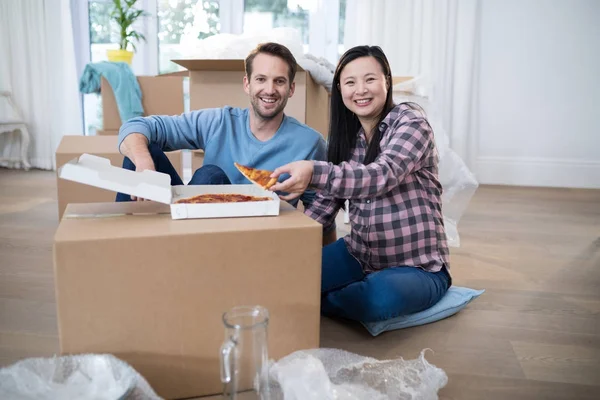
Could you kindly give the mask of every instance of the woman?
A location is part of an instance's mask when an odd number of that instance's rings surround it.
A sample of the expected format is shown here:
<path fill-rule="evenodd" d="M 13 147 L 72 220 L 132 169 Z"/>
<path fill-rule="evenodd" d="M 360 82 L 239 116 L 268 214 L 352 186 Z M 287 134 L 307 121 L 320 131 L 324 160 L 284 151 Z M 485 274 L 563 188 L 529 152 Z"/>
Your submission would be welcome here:
<path fill-rule="evenodd" d="M 442 188 L 438 178 L 438 157 L 432 130 L 420 108 L 410 103 L 393 104 L 390 66 L 382 50 L 376 46 L 358 46 L 347 51 L 340 60 L 335 73 L 332 90 L 328 161 L 297 161 L 275 169 L 273 178 L 287 172 L 290 177 L 270 190 L 290 193 L 282 199 L 288 200 L 298 196 L 310 187 L 318 190 L 317 197 L 305 213 L 324 225 L 325 232 L 333 225 L 336 215 L 348 198 L 350 206 L 351 234 L 323 248 L 322 265 L 322 309 L 325 314 L 366 322 L 383 320 L 424 310 L 432 306 L 442 298 L 451 284 L 449 272 L 449 256 L 441 209 Z"/>

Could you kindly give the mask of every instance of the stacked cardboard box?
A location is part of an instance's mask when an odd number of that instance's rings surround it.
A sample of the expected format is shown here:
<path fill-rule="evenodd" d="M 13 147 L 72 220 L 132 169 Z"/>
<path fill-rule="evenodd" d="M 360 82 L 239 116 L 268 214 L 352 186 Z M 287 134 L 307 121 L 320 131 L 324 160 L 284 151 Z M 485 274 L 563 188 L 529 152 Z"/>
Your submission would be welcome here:
<path fill-rule="evenodd" d="M 184 112 L 184 94 L 183 83 L 184 77 L 180 76 L 138 76 L 137 78 L 142 94 L 142 104 L 145 115 L 178 115 Z M 121 120 L 113 90 L 107 80 L 101 78 L 101 95 L 103 123 L 102 134 L 118 134 L 119 129 L 124 121 Z"/>
<path fill-rule="evenodd" d="M 242 89 L 242 84 L 245 73 L 243 60 L 215 59 L 217 60 L 198 59 L 194 60 L 174 60 L 174 62 L 189 70 L 190 88 L 190 106 L 192 110 L 205 108 L 229 106 L 245 108 L 249 106 L 248 96 Z M 299 66 L 295 79 L 295 91 L 293 97 L 289 99 L 285 110 L 286 114 L 311 127 L 326 136 L 328 131 L 329 113 L 329 96 L 327 90 L 312 79 L 309 73 Z M 209 93 L 210 95 L 199 95 Z"/>

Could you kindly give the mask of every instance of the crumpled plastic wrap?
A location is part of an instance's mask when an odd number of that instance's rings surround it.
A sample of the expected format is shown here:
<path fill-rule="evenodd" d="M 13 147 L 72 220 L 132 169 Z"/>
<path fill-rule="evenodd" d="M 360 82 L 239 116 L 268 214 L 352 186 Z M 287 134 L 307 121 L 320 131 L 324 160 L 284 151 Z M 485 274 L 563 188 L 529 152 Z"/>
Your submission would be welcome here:
<path fill-rule="evenodd" d="M 23 400 L 46 400 L 69 399 L 104 400 L 161 400 L 143 377 L 128 364 L 111 355 L 103 355 L 88 354 L 47 358 L 30 358 L 22 360 L 0 370 L 0 399 Z"/>
<path fill-rule="evenodd" d="M 414 360 L 395 359 L 379 360 L 338 349 L 323 348 L 298 351 L 268 365 L 270 400 L 437 400 L 439 390 L 447 384 L 448 378 L 443 370 L 429 363 L 425 358 L 425 350 Z M 23 360 L 0 370 L 0 399 L 23 400 L 77 399 L 96 400 L 162 400 L 153 390 L 142 376 L 126 363 L 111 355 L 88 354 L 47 358 L 31 358 Z"/>
<path fill-rule="evenodd" d="M 299 30 L 291 28 L 278 27 L 258 33 L 248 33 L 238 34 L 222 33 L 210 36 L 203 39 L 197 39 L 197 37 L 183 35 L 180 42 L 182 54 L 185 58 L 228 59 L 245 59 L 250 51 L 256 47 L 259 43 L 270 42 L 274 42 L 279 43 L 285 46 L 291 51 L 295 58 L 302 58 L 304 54 L 303 44 Z"/>
<path fill-rule="evenodd" d="M 393 86 L 394 98 L 395 103 L 406 101 L 414 102 L 424 109 L 435 136 L 435 140 L 439 155 L 439 174 L 440 182 L 443 188 L 442 203 L 442 210 L 449 247 L 460 247 L 460 236 L 458 230 L 458 224 L 479 185 L 475 176 L 462 159 L 449 145 L 449 137 L 438 112 L 430 100 L 431 94 L 431 84 L 423 77 L 416 77 L 412 79 Z"/>
<path fill-rule="evenodd" d="M 283 358 L 270 366 L 271 400 L 438 400 L 438 391 L 448 383 L 448 377 L 443 370 L 426 361 L 423 350 L 417 359 L 411 360 L 398 359 L 382 360 L 362 356 L 342 350 L 325 348 L 298 351 Z"/>

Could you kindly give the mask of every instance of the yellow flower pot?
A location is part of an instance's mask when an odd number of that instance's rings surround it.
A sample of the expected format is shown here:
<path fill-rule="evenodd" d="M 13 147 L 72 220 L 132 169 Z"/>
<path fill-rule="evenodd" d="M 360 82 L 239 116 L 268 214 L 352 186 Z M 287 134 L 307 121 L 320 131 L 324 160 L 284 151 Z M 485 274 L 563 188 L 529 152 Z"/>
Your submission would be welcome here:
<path fill-rule="evenodd" d="M 109 61 L 114 62 L 125 62 L 130 65 L 131 65 L 132 60 L 134 53 L 130 51 L 124 50 L 107 50 L 107 56 Z"/>

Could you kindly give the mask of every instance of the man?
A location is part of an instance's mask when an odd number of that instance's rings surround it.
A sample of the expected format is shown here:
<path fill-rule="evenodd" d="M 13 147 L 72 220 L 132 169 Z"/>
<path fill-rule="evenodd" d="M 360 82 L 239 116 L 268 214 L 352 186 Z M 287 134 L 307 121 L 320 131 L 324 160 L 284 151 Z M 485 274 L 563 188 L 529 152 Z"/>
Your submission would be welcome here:
<path fill-rule="evenodd" d="M 250 99 L 251 107 L 246 109 L 228 107 L 196 110 L 177 116 L 154 116 L 134 118 L 122 125 L 119 134 L 119 150 L 125 157 L 123 168 L 139 171 L 148 169 L 170 174 L 172 185 L 183 185 L 181 179 L 163 152 L 186 149 L 204 149 L 204 165 L 195 172 L 189 184 L 246 184 L 251 183 L 234 167 L 234 162 L 260 169 L 271 170 L 295 160 L 326 160 L 325 142 L 321 134 L 283 113 L 288 100 L 293 96 L 295 88 L 294 80 L 297 69 L 296 60 L 288 48 L 276 43 L 266 43 L 258 46 L 246 58 L 243 86 Z M 314 197 L 314 192 L 307 191 L 301 198 L 306 208 Z M 116 201 L 130 201 L 136 199 L 118 192 Z"/>

